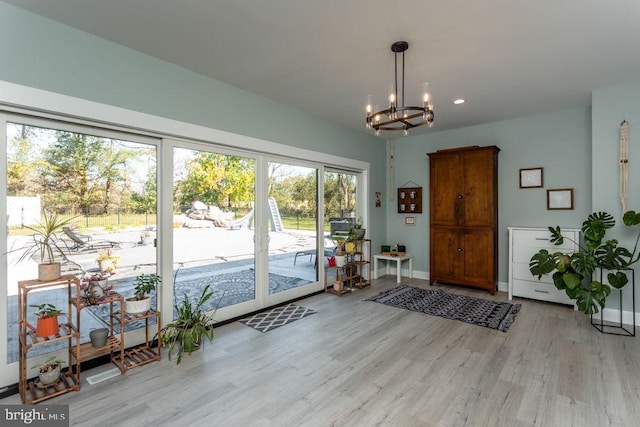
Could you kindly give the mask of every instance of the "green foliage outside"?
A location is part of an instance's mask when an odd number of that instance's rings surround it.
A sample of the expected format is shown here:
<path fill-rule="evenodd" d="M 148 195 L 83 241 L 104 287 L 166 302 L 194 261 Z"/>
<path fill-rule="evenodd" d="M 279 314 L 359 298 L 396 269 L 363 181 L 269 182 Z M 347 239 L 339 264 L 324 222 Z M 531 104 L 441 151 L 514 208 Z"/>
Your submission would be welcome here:
<path fill-rule="evenodd" d="M 62 217 L 77 217 L 75 226 L 81 229 L 101 227 L 106 230 L 115 230 L 131 226 L 155 224 L 157 193 L 157 169 L 156 150 L 153 146 L 82 134 L 13 124 L 15 131 L 8 142 L 7 185 L 8 196 L 40 196 L 42 207 L 58 213 Z M 174 170 L 174 214 L 184 213 L 196 200 L 234 213 L 237 219 L 254 208 L 255 192 L 255 159 L 205 152 L 183 150 L 189 157 Z M 317 170 L 310 168 L 296 168 L 270 162 L 269 179 L 269 196 L 276 200 L 286 229 L 314 230 L 318 211 L 316 190 Z M 355 209 L 355 174 L 325 173 L 324 218 L 351 216 Z M 11 234 L 20 234 L 20 230 L 12 227 Z"/>

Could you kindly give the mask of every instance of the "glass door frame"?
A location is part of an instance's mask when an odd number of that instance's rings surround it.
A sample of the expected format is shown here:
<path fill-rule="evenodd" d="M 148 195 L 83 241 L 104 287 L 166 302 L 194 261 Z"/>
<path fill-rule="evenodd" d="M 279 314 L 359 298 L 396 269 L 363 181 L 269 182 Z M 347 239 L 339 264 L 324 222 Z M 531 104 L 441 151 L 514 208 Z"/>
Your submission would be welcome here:
<path fill-rule="evenodd" d="M 155 148 L 157 164 L 161 164 L 163 158 L 160 138 L 125 130 L 105 128 L 94 125 L 77 122 L 66 121 L 61 118 L 41 117 L 0 110 L 0 141 L 4 141 L 4 149 L 0 150 L 0 210 L 6 218 L 7 206 L 7 124 L 12 123 L 75 133 L 79 133 L 104 138 L 122 140 L 151 146 Z M 18 361 L 8 363 L 8 341 L 5 336 L 8 331 L 8 273 L 0 274 L 0 330 L 4 332 L 0 334 L 0 347 L 0 385 L 10 383 L 12 377 L 18 378 Z M 4 226 L 0 228 L 0 239 L 4 248 L 0 262 L 4 266 L 5 272 L 14 267 L 8 263 L 8 258 L 6 253 L 8 238 L 8 225 L 5 219 Z M 145 338 L 144 328 L 125 332 L 125 342 L 127 346 L 133 346 L 144 342 Z M 156 271 L 162 271 L 162 257 L 160 251 L 162 235 L 158 233 L 158 244 L 155 251 Z M 156 208 L 157 228 L 164 218 L 158 194 L 156 202 Z M 31 363 L 41 363 L 49 354 L 30 357 Z M 156 179 L 156 188 L 160 182 L 163 171 L 158 167 Z M 159 307 L 163 290 L 159 289 L 156 300 Z M 56 352 L 60 358 L 64 358 L 65 350 Z M 71 317 L 75 320 L 75 313 L 67 313 Z"/>

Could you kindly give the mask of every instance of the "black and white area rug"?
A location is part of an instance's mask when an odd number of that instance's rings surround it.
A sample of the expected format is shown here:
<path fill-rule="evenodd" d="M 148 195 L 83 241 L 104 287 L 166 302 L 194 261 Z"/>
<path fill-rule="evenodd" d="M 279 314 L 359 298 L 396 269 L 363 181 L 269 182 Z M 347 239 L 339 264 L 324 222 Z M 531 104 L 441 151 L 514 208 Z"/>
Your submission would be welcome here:
<path fill-rule="evenodd" d="M 257 330 L 264 333 L 305 317 L 317 313 L 313 310 L 305 307 L 289 304 L 288 305 L 274 308 L 274 309 L 256 314 L 250 317 L 240 320 L 240 322 Z"/>
<path fill-rule="evenodd" d="M 439 289 L 432 290 L 413 287 L 405 285 L 401 285 L 365 300 L 372 301 L 391 306 L 460 321 L 501 331 L 507 332 L 521 308 L 521 305 L 475 298 L 461 295 L 451 294 Z"/>

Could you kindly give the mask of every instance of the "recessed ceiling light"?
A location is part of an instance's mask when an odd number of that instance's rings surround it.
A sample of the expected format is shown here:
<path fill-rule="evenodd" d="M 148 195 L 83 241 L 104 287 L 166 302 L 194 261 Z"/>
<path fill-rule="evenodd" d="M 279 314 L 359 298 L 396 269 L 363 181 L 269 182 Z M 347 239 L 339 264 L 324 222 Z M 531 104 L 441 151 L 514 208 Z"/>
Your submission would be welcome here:
<path fill-rule="evenodd" d="M 464 99 L 460 98 L 455 100 L 454 99 L 453 104 L 458 105 L 465 103 L 467 101 Z"/>

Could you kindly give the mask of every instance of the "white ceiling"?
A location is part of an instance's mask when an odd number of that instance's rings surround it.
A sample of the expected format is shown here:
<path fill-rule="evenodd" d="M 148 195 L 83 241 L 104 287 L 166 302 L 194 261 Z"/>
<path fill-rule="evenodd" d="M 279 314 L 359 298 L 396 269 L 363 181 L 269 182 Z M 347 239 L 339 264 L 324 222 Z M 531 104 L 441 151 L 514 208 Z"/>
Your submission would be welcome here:
<path fill-rule="evenodd" d="M 368 93 L 384 108 L 388 85 L 393 77 L 393 55 L 390 44 L 401 39 L 408 41 L 406 82 L 407 104 L 419 102 L 420 83 L 428 80 L 435 103 L 435 121 L 432 131 L 468 126 L 590 104 L 592 89 L 640 80 L 640 1 L 632 0 L 365 0 L 54 0 L 3 0 L 8 3 L 260 95 L 364 132 L 364 102 Z M 452 101 L 461 96 L 468 102 L 461 106 L 452 106 Z"/>

